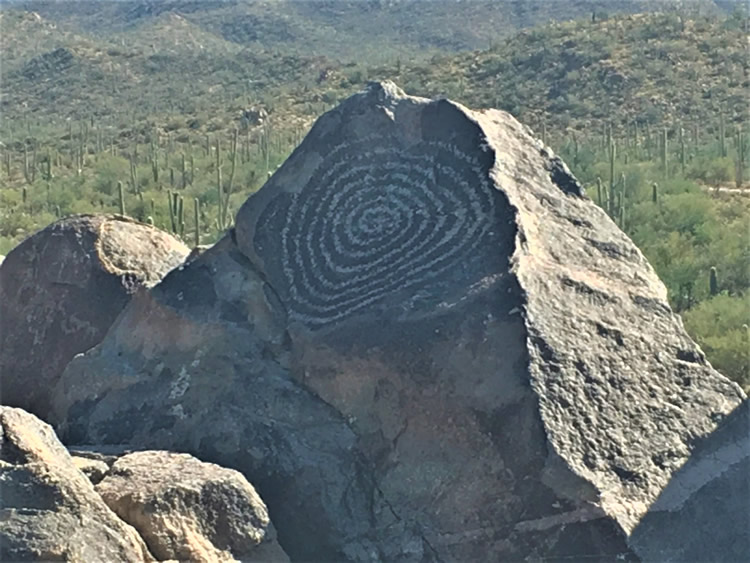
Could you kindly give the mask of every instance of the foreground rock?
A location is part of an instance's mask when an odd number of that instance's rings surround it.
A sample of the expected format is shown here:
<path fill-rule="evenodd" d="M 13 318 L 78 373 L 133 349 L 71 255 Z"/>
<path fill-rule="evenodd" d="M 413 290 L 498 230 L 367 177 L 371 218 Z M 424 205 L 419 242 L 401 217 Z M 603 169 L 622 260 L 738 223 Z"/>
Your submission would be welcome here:
<path fill-rule="evenodd" d="M 238 214 L 235 231 L 147 293 L 136 295 L 99 346 L 70 363 L 55 391 L 55 420 L 69 441 L 181 450 L 243 472 L 258 489 L 274 517 L 282 547 L 295 560 L 635 560 L 656 545 L 635 541 L 634 530 L 694 450 L 746 398 L 740 388 L 713 370 L 666 303 L 666 290 L 637 248 L 585 194 L 563 163 L 508 114 L 496 111 L 476 113 L 451 102 L 410 98 L 388 83 L 375 85 L 320 118 L 302 145 Z M 685 530 L 702 524 L 697 513 L 680 512 Z M 729 514 L 720 523 L 736 535 L 746 534 Z M 717 560 L 728 553 L 726 546 L 714 545 Z M 707 482 L 724 470 L 709 466 Z"/>
<path fill-rule="evenodd" d="M 10 253 L 0 268 L 0 403 L 21 407 L 43 418 L 47 417 L 50 392 L 66 364 L 77 354 L 85 351 L 101 341 L 109 327 L 138 288 L 151 286 L 183 261 L 188 253 L 187 247 L 166 233 L 123 217 L 82 215 L 62 219 L 27 239 Z"/>
<path fill-rule="evenodd" d="M 739 408 L 735 409 L 711 436 L 698 441 L 691 457 L 674 475 L 632 534 L 631 541 L 644 561 L 681 563 L 691 561 L 746 561 L 750 552 L 750 402 L 745 401 Z"/>
<path fill-rule="evenodd" d="M 108 506 L 124 520 L 136 528 L 156 558 L 161 561 L 174 559 L 182 561 L 289 561 L 275 540 L 275 531 L 269 519 L 267 509 L 254 489 L 240 473 L 211 464 L 204 463 L 186 454 L 148 451 L 128 454 L 118 459 L 96 488 Z"/>
<path fill-rule="evenodd" d="M 69 454 L 59 442 L 51 427 L 20 409 L 0 407 L 0 524 L 0 561 L 64 561 L 85 563 L 100 562 L 135 562 L 153 561 L 145 545 L 134 529 L 122 521 L 109 509 L 88 480 L 75 466 Z"/>

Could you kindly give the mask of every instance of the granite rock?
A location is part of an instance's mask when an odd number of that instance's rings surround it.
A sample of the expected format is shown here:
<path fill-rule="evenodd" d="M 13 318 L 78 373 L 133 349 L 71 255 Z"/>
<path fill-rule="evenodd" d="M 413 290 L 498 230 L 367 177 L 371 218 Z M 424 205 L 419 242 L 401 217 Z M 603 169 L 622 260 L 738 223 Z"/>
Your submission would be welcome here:
<path fill-rule="evenodd" d="M 142 451 L 124 455 L 114 463 L 104 479 L 97 484 L 96 489 L 110 508 L 124 520 L 137 529 L 151 551 L 158 560 L 203 561 L 289 561 L 276 541 L 275 531 L 270 521 L 266 507 L 250 483 L 238 472 L 200 461 L 189 455 L 159 451 Z"/>
<path fill-rule="evenodd" d="M 154 560 L 136 531 L 116 516 L 107 506 L 84 474 L 79 471 L 68 453 L 56 437 L 51 427 L 30 414 L 20 409 L 2 406 L 0 410 L 0 549 L 0 561 L 65 561 L 83 563 L 114 563 L 125 562 L 140 563 Z"/>
<path fill-rule="evenodd" d="M 10 252 L 0 267 L 0 403 L 20 407 L 47 420 L 51 390 L 68 362 L 77 354 L 84 352 L 101 341 L 112 323 L 138 289 L 152 286 L 187 257 L 188 248 L 167 233 L 125 217 L 108 215 L 79 215 L 61 219 L 27 239 Z"/>

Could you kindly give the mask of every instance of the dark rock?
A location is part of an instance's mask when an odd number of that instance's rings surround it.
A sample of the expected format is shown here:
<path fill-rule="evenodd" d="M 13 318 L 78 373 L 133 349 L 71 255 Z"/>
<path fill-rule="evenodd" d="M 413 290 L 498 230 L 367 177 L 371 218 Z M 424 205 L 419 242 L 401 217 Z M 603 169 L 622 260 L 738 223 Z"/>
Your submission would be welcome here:
<path fill-rule="evenodd" d="M 189 455 L 157 451 L 145 451 L 125 455 L 116 461 L 107 475 L 96 487 L 107 505 L 123 519 L 138 530 L 157 560 L 202 561 L 289 561 L 276 541 L 275 531 L 269 519 L 267 509 L 251 484 L 238 472 L 200 461 Z"/>
<path fill-rule="evenodd" d="M 87 563 L 96 561 L 140 563 L 153 560 L 145 545 L 134 529 L 119 519 L 106 505 L 87 478 L 77 469 L 68 453 L 58 440 L 51 427 L 23 410 L 1 406 L 0 411 L 0 551 L 0 561 L 65 561 Z"/>
<path fill-rule="evenodd" d="M 27 239 L 10 253 L 0 267 L 0 403 L 20 407 L 44 419 L 48 412 L 50 393 L 66 364 L 77 354 L 85 351 L 101 341 L 114 320 L 137 289 L 154 285 L 169 271 L 180 264 L 188 253 L 188 248 L 167 233 L 123 217 L 82 215 L 61 219 Z"/>
<path fill-rule="evenodd" d="M 293 560 L 638 560 L 633 531 L 697 446 L 746 397 L 739 387 L 713 370 L 666 302 L 666 290 L 637 248 L 584 193 L 565 165 L 510 115 L 497 111 L 473 112 L 453 102 L 407 97 L 391 83 L 375 84 L 320 118 L 300 147 L 238 213 L 235 231 L 153 289 L 134 298 L 98 347 L 72 360 L 55 391 L 55 419 L 67 441 L 179 450 L 244 472 L 267 503 L 282 546 Z"/>
<path fill-rule="evenodd" d="M 169 449 L 201 455 L 199 459 L 240 470 L 259 491 L 277 528 L 280 545 L 292 559 L 328 561 L 347 559 L 362 560 L 379 551 L 372 531 L 375 508 L 394 536 L 393 551 L 412 544 L 401 539 L 403 524 L 394 518 L 375 487 L 366 461 L 356 447 L 357 438 L 343 416 L 292 379 L 287 369 L 289 352 L 280 320 L 269 306 L 262 279 L 228 237 L 182 269 L 171 274 L 150 292 L 136 295 L 117 323 L 125 339 L 117 344 L 107 339 L 90 355 L 79 356 L 56 389 L 63 394 L 56 399 L 59 427 L 68 443 L 105 444 L 127 444 L 136 449 Z M 221 299 L 191 301 L 179 298 L 180 293 L 221 295 Z M 246 320 L 224 320 L 229 309 Z M 108 366 L 103 363 L 104 357 L 114 360 Z M 111 388 L 119 380 L 120 390 Z"/>
<path fill-rule="evenodd" d="M 727 417 L 716 431 L 696 444 L 689 460 L 673 474 L 672 478 L 635 529 L 631 537 L 631 543 L 643 561 L 658 562 L 726 561 L 731 562 L 746 561 L 750 552 L 750 402 L 746 401 Z"/>
<path fill-rule="evenodd" d="M 26 78 L 30 80 L 37 80 L 41 78 L 49 79 L 55 74 L 60 73 L 69 68 L 74 64 L 75 58 L 74 53 L 70 50 L 64 47 L 59 47 L 51 51 L 44 53 L 29 60 L 21 69 L 21 74 Z"/>

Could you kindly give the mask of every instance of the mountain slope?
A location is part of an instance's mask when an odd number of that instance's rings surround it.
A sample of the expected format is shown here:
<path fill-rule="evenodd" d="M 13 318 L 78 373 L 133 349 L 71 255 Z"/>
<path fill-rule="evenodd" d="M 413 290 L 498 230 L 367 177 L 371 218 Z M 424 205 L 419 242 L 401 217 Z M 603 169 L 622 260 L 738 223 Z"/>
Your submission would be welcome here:
<path fill-rule="evenodd" d="M 28 11 L 34 11 L 75 31 L 104 36 L 131 31 L 169 13 L 177 14 L 191 22 L 229 41 L 249 46 L 316 54 L 345 61 L 366 58 L 371 61 L 403 56 L 418 49 L 422 51 L 444 50 L 453 51 L 487 48 L 489 43 L 523 28 L 550 22 L 592 17 L 593 12 L 599 15 L 669 10 L 686 3 L 675 0 L 631 0 L 627 2 L 616 0 L 444 0 L 259 0 L 249 1 L 225 0 L 218 2 L 187 0 L 65 1 L 34 0 L 10 3 Z M 689 4 L 705 11 L 719 10 L 713 0 L 694 0 Z"/>

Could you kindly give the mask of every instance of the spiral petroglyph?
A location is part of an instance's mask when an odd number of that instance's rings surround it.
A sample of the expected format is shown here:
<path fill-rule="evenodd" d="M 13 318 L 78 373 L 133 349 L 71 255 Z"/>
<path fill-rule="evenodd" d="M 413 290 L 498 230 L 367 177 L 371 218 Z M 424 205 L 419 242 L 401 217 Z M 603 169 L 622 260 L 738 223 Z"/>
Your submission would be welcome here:
<path fill-rule="evenodd" d="M 468 155 L 451 144 L 439 142 L 423 142 L 407 149 L 385 139 L 367 138 L 356 143 L 342 144 L 331 151 L 281 214 L 280 260 L 287 288 L 289 315 L 307 324 L 320 325 L 342 319 L 398 291 L 419 286 L 437 278 L 455 266 L 479 244 L 492 229 L 495 210 L 495 194 L 487 174 L 476 157 Z"/>

